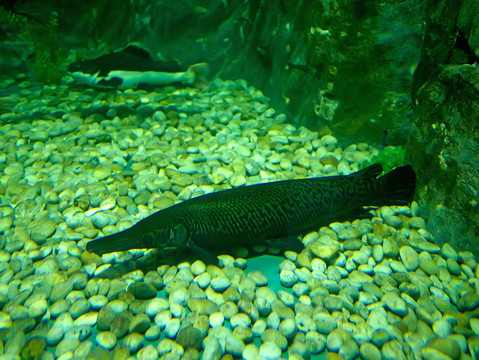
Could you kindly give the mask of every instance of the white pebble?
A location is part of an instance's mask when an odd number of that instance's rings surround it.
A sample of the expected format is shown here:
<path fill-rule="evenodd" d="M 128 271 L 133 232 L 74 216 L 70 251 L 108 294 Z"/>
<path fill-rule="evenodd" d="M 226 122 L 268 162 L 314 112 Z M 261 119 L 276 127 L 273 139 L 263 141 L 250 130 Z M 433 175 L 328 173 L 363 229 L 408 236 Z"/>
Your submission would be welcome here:
<path fill-rule="evenodd" d="M 152 345 L 151 344 L 139 350 L 138 354 L 137 356 L 138 360 L 157 360 L 159 355 L 157 349 Z"/>
<path fill-rule="evenodd" d="M 243 351 L 245 347 L 245 345 L 243 341 L 236 336 L 235 335 L 231 335 L 231 336 L 226 337 L 226 351 L 234 357 L 241 357 Z"/>
<path fill-rule="evenodd" d="M 383 259 L 384 255 L 384 252 L 382 246 L 379 244 L 377 244 L 373 246 L 372 252 L 372 256 L 376 263 L 380 263 Z"/>
<path fill-rule="evenodd" d="M 102 295 L 94 295 L 88 299 L 88 302 L 92 310 L 97 311 L 98 311 L 105 306 L 108 302 L 108 300 L 106 296 Z"/>
<path fill-rule="evenodd" d="M 225 291 L 231 284 L 231 282 L 227 277 L 223 276 L 217 276 L 212 279 L 210 284 L 214 291 L 221 293 Z"/>
<path fill-rule="evenodd" d="M 322 334 L 328 334 L 332 332 L 337 326 L 336 322 L 330 314 L 326 312 L 320 312 L 322 313 L 318 313 L 314 316 L 314 320 L 315 322 L 317 327 L 317 331 L 321 333 Z"/>
<path fill-rule="evenodd" d="M 268 316 L 267 321 L 267 323 L 268 327 L 274 330 L 278 330 L 279 328 L 280 322 L 280 318 L 278 314 L 279 313 L 273 312 Z"/>
<path fill-rule="evenodd" d="M 223 356 L 223 351 L 221 346 L 219 342 L 214 338 L 210 336 L 204 340 L 204 342 L 203 347 L 204 345 L 203 355 L 202 359 L 209 360 L 214 360 L 219 359 Z"/>
<path fill-rule="evenodd" d="M 171 312 L 168 310 L 163 310 L 155 316 L 154 321 L 157 326 L 161 329 L 164 329 L 170 321 L 172 317 Z"/>
<path fill-rule="evenodd" d="M 278 360 L 281 358 L 281 354 L 282 354 L 281 350 L 274 342 L 270 341 L 265 341 L 267 342 L 262 343 L 260 347 L 260 351 L 259 352 L 261 359 L 270 360 Z"/>
<path fill-rule="evenodd" d="M 163 298 L 154 298 L 149 301 L 148 301 L 145 309 L 145 313 L 151 318 L 153 318 L 161 312 L 168 309 L 169 308 L 169 304 L 167 300 Z"/>
<path fill-rule="evenodd" d="M 103 331 L 105 332 L 100 332 L 96 337 L 96 343 L 101 347 L 107 350 L 111 350 L 115 347 L 117 340 L 117 338 L 115 334 L 109 331 Z"/>
<path fill-rule="evenodd" d="M 250 326 L 251 324 L 251 319 L 246 314 L 242 313 L 238 313 L 231 317 L 230 322 L 230 324 L 233 329 L 237 327 L 241 327 L 245 328 Z"/>
<path fill-rule="evenodd" d="M 267 327 L 267 323 L 262 319 L 259 319 L 253 324 L 252 329 L 253 335 L 256 337 L 261 337 L 261 336 L 265 331 Z"/>
<path fill-rule="evenodd" d="M 252 344 L 247 344 L 243 352 L 242 356 L 244 360 L 256 360 L 260 359 L 259 350 L 256 345 Z"/>
<path fill-rule="evenodd" d="M 343 345 L 344 344 L 351 338 L 351 335 L 345 331 L 341 329 L 338 328 L 334 330 L 327 336 L 327 344 L 328 350 L 335 352 L 338 352 Z"/>
<path fill-rule="evenodd" d="M 291 340 L 293 339 L 297 332 L 297 328 L 295 319 L 288 318 L 286 319 L 285 319 L 280 322 L 279 331 L 286 339 Z"/>
<path fill-rule="evenodd" d="M 278 297 L 285 305 L 289 307 L 293 307 L 295 302 L 295 296 L 288 292 L 283 290 L 279 290 L 278 293 Z"/>
<path fill-rule="evenodd" d="M 441 338 L 445 338 L 452 334 L 452 327 L 448 320 L 446 319 L 441 319 L 436 321 L 435 321 L 432 326 L 433 331 L 437 336 Z"/>
<path fill-rule="evenodd" d="M 322 260 L 318 258 L 315 258 L 311 260 L 311 267 L 313 271 L 318 271 L 323 273 L 325 272 L 327 268 L 327 264 Z"/>
<path fill-rule="evenodd" d="M 230 255 L 225 254 L 223 255 L 219 255 L 218 258 L 218 263 L 219 267 L 224 268 L 229 267 L 233 267 L 234 265 L 234 258 Z"/>
<path fill-rule="evenodd" d="M 32 304 L 31 305 L 28 310 L 29 314 L 30 317 L 35 318 L 41 317 L 47 310 L 48 309 L 48 305 L 46 300 L 42 299 L 43 300 L 38 300 L 36 301 Z"/>
<path fill-rule="evenodd" d="M 185 309 L 181 304 L 175 303 L 171 303 L 170 306 L 170 311 L 173 317 L 180 318 L 185 314 Z"/>
<path fill-rule="evenodd" d="M 287 288 L 291 288 L 294 284 L 296 284 L 298 280 L 297 277 L 293 271 L 287 270 L 282 270 L 280 273 L 280 281 L 283 286 Z"/>
<path fill-rule="evenodd" d="M 170 306 L 173 304 L 181 304 L 179 305 L 185 306 L 187 301 L 189 297 L 188 290 L 183 287 L 179 287 L 170 292 L 169 300 Z"/>
<path fill-rule="evenodd" d="M 202 289 L 206 289 L 210 284 L 211 280 L 211 276 L 209 273 L 205 272 L 197 276 L 195 281 L 197 282 L 198 286 Z"/>
<path fill-rule="evenodd" d="M 386 312 L 384 308 L 380 307 L 376 307 L 375 309 L 370 312 L 367 321 L 366 321 L 369 326 L 374 330 L 379 329 L 384 329 L 388 326 L 387 317 L 388 317 Z"/>
<path fill-rule="evenodd" d="M 197 276 L 205 272 L 206 270 L 206 266 L 202 261 L 198 260 L 191 265 L 190 269 L 194 276 Z"/>
<path fill-rule="evenodd" d="M 145 333 L 145 339 L 149 341 L 155 341 L 159 339 L 161 335 L 161 330 L 158 326 L 154 325 L 150 327 L 149 327 Z"/>
<path fill-rule="evenodd" d="M 220 312 L 215 312 L 211 314 L 209 318 L 209 323 L 212 328 L 215 328 L 223 326 L 224 322 L 225 319 L 223 314 Z"/>
<path fill-rule="evenodd" d="M 54 326 L 48 330 L 46 337 L 46 341 L 49 346 L 54 346 L 58 344 L 62 338 L 64 333 L 61 327 L 57 326 Z"/>
<path fill-rule="evenodd" d="M 176 318 L 172 318 L 167 324 L 165 328 L 165 334 L 167 338 L 174 339 L 176 336 L 179 330 L 180 326 L 180 320 Z"/>
<path fill-rule="evenodd" d="M 98 312 L 89 312 L 87 313 L 82 315 L 74 321 L 74 325 L 77 326 L 84 326 L 82 325 L 92 326 L 96 325 L 98 317 Z"/>
<path fill-rule="evenodd" d="M 400 247 L 400 257 L 405 267 L 408 271 L 414 271 L 419 267 L 420 261 L 419 255 L 417 253 L 413 248 L 407 245 Z"/>

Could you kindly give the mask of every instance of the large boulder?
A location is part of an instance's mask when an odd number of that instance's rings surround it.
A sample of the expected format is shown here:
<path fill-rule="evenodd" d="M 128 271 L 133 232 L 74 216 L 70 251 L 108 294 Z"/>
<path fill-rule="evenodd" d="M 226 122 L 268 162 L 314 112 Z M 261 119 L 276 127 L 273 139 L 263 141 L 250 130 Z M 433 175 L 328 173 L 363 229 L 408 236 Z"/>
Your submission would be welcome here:
<path fill-rule="evenodd" d="M 476 64 L 479 52 L 479 6 L 477 1 L 454 2 L 444 0 L 428 3 L 426 29 L 421 60 L 415 73 L 413 91 L 415 103 L 413 119 L 407 147 L 406 157 L 416 170 L 418 175 L 417 195 L 422 214 L 427 219 L 427 227 L 439 244 L 446 242 L 453 244 L 457 249 L 473 251 L 479 257 L 479 196 L 479 69 Z"/>
<path fill-rule="evenodd" d="M 477 240 L 479 236 L 479 78 L 479 68 L 475 65 L 448 65 L 436 76 L 419 89 L 408 145 L 408 160 L 416 170 L 418 177 L 417 194 L 422 214 L 427 220 L 428 229 L 433 233 L 438 244 L 449 242 L 457 248 L 470 250 L 479 256 L 479 244 Z"/>

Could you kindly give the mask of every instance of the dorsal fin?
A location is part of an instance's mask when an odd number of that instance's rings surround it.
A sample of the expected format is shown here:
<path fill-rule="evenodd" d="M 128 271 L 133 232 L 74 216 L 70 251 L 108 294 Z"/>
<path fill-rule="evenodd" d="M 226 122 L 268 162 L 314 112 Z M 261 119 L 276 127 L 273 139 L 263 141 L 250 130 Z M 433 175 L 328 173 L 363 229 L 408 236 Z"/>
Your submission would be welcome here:
<path fill-rule="evenodd" d="M 378 163 L 376 163 L 369 166 L 354 173 L 347 175 L 348 176 L 353 176 L 356 178 L 365 178 L 363 179 L 377 178 L 382 172 L 382 165 Z"/>
<path fill-rule="evenodd" d="M 149 51 L 144 48 L 141 44 L 137 43 L 131 43 L 124 48 L 118 51 L 115 52 L 118 53 L 127 53 L 133 56 L 143 59 L 153 59 Z"/>

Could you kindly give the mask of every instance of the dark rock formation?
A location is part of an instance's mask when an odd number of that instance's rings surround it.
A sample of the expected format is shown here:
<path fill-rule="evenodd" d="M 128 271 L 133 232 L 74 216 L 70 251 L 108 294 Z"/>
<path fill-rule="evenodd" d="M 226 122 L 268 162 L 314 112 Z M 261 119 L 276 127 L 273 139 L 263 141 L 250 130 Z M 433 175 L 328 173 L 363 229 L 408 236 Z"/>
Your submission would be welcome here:
<path fill-rule="evenodd" d="M 478 60 L 479 48 L 478 36 L 479 22 L 479 8 L 476 1 L 455 2 L 441 1 L 430 3 L 427 13 L 426 31 L 421 61 L 415 74 L 414 84 L 415 104 L 412 127 L 409 138 L 406 157 L 418 173 L 417 195 L 422 215 L 426 218 L 429 231 L 433 233 L 438 244 L 449 242 L 457 249 L 470 250 L 479 256 L 479 244 L 477 240 L 479 236 L 479 141 L 479 69 L 474 62 Z"/>

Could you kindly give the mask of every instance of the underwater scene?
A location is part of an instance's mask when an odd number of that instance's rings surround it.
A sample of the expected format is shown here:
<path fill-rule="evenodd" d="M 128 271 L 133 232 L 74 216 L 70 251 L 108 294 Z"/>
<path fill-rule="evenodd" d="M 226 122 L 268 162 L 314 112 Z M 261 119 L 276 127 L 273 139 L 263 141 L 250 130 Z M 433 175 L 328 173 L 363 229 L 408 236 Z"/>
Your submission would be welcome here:
<path fill-rule="evenodd" d="M 476 1 L 339 1 L 241 0 L 168 2 L 162 0 L 114 1 L 9 0 L 0 2 L 0 360 L 255 359 L 479 360 L 479 157 L 479 6 Z"/>

